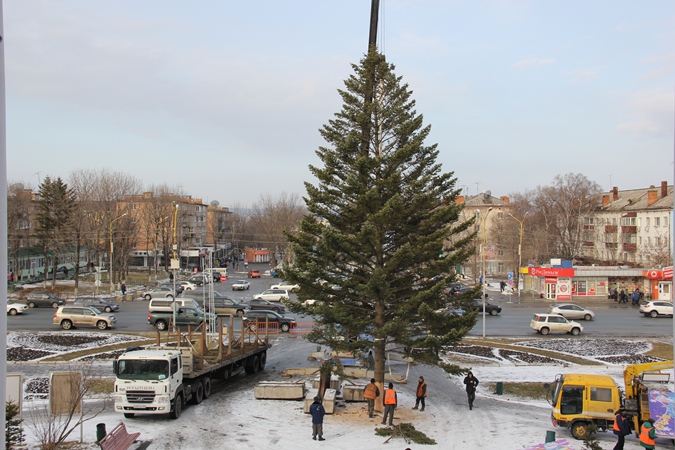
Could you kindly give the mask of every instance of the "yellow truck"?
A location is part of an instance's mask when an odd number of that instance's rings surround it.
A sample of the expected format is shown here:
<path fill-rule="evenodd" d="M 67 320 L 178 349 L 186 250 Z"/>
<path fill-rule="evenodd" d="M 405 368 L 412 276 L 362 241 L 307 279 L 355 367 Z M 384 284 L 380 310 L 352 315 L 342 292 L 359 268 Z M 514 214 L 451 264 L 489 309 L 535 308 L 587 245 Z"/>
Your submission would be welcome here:
<path fill-rule="evenodd" d="M 552 406 L 551 420 L 554 426 L 568 428 L 576 439 L 585 439 L 590 433 L 589 426 L 594 425 L 601 431 L 612 430 L 616 411 L 623 407 L 631 421 L 634 431 L 639 432 L 642 422 L 650 417 L 656 421 L 657 437 L 675 438 L 675 432 L 673 422 L 675 418 L 675 405 L 673 401 L 673 385 L 670 377 L 673 367 L 673 361 L 667 361 L 628 365 L 624 371 L 624 395 L 612 377 L 607 375 L 579 374 L 558 374 L 553 384 L 547 385 L 547 400 Z M 650 396 L 653 399 L 650 413 Z"/>

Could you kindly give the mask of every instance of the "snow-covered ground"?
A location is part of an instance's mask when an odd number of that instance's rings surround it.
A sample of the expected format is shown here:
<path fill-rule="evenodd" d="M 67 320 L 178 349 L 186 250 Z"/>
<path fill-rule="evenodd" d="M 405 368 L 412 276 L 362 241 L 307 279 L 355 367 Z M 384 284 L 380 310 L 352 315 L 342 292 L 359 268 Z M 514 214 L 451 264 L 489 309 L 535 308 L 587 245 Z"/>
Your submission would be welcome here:
<path fill-rule="evenodd" d="M 255 400 L 252 387 L 262 380 L 280 380 L 292 354 L 297 358 L 293 363 L 306 358 L 315 346 L 300 339 L 281 337 L 269 353 L 266 371 L 252 376 L 239 378 L 214 386 L 214 395 L 199 405 L 189 405 L 177 421 L 163 416 L 140 416 L 126 420 L 121 414 L 106 412 L 84 424 L 83 433 L 86 449 L 99 448 L 94 444 L 97 424 L 104 423 L 109 431 L 120 422 L 124 422 L 130 432 L 141 432 L 139 440 L 131 449 L 284 449 L 307 445 L 311 448 L 343 449 L 347 450 L 376 448 L 411 449 L 431 448 L 395 437 L 385 444 L 386 437 L 376 436 L 375 429 L 381 426 L 381 414 L 370 420 L 364 403 L 350 403 L 336 409 L 335 414 L 326 416 L 324 424 L 324 443 L 311 440 L 311 417 L 303 413 L 303 404 L 299 401 Z M 560 372 L 602 373 L 611 375 L 621 384 L 623 366 L 610 364 L 602 366 L 516 365 L 507 361 L 493 362 L 476 359 L 461 365 L 470 367 L 481 382 L 473 411 L 469 410 L 461 378 L 448 376 L 436 367 L 398 363 L 392 365 L 392 372 L 407 375 L 408 384 L 397 384 L 399 403 L 394 423 L 410 423 L 438 443 L 438 449 L 466 449 L 505 450 L 528 449 L 544 441 L 548 431 L 555 431 L 557 437 L 569 439 L 573 449 L 580 450 L 584 444 L 573 439 L 568 430 L 552 428 L 550 417 L 550 406 L 544 401 L 525 400 L 492 393 L 486 385 L 491 382 L 550 382 Z M 428 383 L 427 407 L 424 412 L 412 410 L 416 380 L 422 374 Z M 616 438 L 611 432 L 597 434 L 604 449 L 613 448 Z M 625 449 L 636 450 L 641 448 L 634 437 L 628 437 Z M 26 432 L 28 443 L 34 447 L 36 443 L 31 427 L 27 423 Z M 672 448 L 670 441 L 658 440 L 658 448 Z M 79 430 L 70 437 L 79 441 Z M 30 414 L 24 413 L 25 420 L 30 421 Z M 107 368 L 110 363 L 95 363 Z M 30 408 L 31 401 L 24 406 Z"/>

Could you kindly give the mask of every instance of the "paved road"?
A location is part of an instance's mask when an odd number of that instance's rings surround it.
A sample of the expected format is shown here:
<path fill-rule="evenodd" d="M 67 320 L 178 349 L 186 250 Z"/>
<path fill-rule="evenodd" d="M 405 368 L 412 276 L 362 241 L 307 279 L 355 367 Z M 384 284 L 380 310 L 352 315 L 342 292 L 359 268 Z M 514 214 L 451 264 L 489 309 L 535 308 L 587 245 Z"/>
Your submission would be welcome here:
<path fill-rule="evenodd" d="M 592 305 L 584 305 L 596 311 L 596 319 L 590 322 L 580 321 L 584 328 L 583 336 L 593 336 L 598 337 L 615 336 L 620 337 L 627 336 L 660 337 L 673 335 L 673 320 L 669 318 L 648 318 L 638 314 L 638 308 L 625 304 L 619 305 L 613 302 L 605 302 Z M 487 316 L 485 323 L 485 336 L 539 336 L 528 327 L 533 314 L 537 312 L 547 312 L 550 302 L 530 299 L 519 302 L 515 296 L 508 296 L 495 292 L 489 292 L 489 301 L 503 307 L 502 313 L 498 316 Z M 155 330 L 147 322 L 147 301 L 138 299 L 132 302 L 122 302 L 119 311 L 114 314 L 119 318 L 115 331 L 122 332 L 138 332 Z M 60 328 L 52 324 L 54 310 L 47 308 L 30 309 L 27 314 L 7 317 L 9 331 L 32 330 L 56 330 Z M 248 279 L 252 286 L 248 291 L 232 291 L 231 285 L 240 279 L 247 279 L 244 272 L 230 273 L 227 282 L 214 284 L 214 289 L 223 294 L 241 301 L 250 300 L 255 294 L 263 291 L 281 280 L 272 278 Z M 483 332 L 483 319 L 480 313 L 478 323 L 470 332 L 469 336 L 481 336 Z M 297 320 L 308 321 L 312 319 L 301 317 Z M 292 293 L 291 298 L 296 298 Z"/>

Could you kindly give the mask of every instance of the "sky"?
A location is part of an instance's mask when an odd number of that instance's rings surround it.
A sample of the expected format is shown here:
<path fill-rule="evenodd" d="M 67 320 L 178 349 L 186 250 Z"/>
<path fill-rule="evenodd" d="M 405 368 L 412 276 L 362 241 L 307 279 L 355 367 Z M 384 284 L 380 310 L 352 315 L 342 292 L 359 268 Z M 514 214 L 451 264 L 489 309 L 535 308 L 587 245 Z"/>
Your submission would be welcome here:
<path fill-rule="evenodd" d="M 184 194 L 223 206 L 249 206 L 268 195 L 306 194 L 304 182 L 316 183 L 307 167 L 322 164 L 315 152 L 324 142 L 318 131 L 343 107 L 338 92 L 367 49 L 371 2 L 367 0 L 313 1 L 171 1 L 4 0 L 8 180 L 37 186 L 45 176 L 68 178 L 73 169 L 106 170 L 125 173 L 140 179 L 145 187 L 164 184 L 180 188 Z M 510 195 L 550 184 L 557 174 L 582 173 L 606 190 L 645 188 L 665 180 L 673 184 L 675 104 L 675 1 L 604 0 L 495 1 L 381 0 L 378 46 L 413 93 L 417 111 L 432 128 L 426 145 L 437 144 L 443 171 L 455 173 L 456 187 L 471 196 L 489 190 L 495 196 Z"/>

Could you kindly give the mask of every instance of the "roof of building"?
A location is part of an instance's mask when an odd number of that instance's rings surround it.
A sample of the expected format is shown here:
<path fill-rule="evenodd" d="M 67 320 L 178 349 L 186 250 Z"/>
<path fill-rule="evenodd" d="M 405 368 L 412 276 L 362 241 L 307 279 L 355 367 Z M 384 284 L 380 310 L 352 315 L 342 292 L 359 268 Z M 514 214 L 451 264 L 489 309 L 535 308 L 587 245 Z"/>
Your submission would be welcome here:
<path fill-rule="evenodd" d="M 598 212 L 627 212 L 669 210 L 673 209 L 674 194 L 673 185 L 668 186 L 663 183 L 659 186 L 651 186 L 647 188 L 627 190 L 619 190 L 615 188 L 608 193 L 598 194 L 595 199 L 598 204 Z"/>

